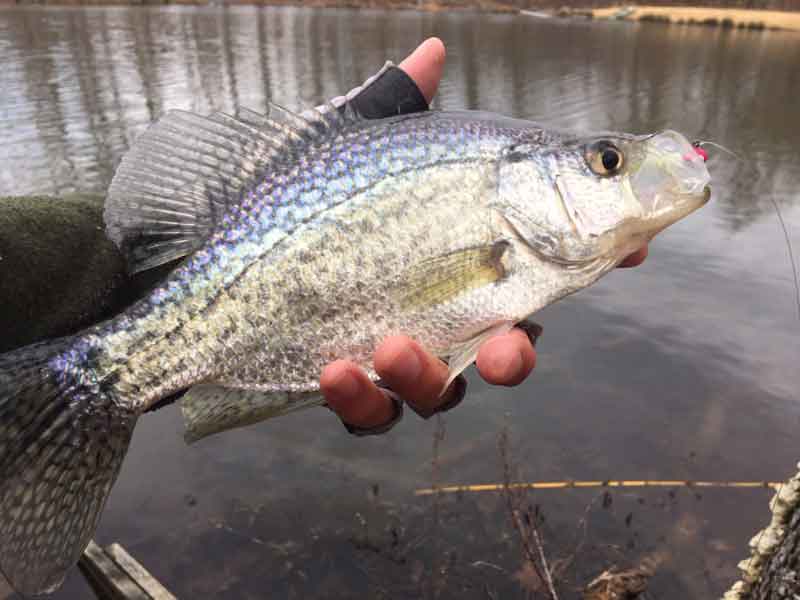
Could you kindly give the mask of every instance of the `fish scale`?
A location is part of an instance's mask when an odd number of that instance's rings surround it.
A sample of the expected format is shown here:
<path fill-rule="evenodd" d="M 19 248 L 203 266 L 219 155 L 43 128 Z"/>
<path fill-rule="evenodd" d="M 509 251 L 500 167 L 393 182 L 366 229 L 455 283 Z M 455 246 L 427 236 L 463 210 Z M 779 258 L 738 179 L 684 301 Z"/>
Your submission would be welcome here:
<path fill-rule="evenodd" d="M 72 337 L 52 340 L 0 356 L 0 568 L 17 590 L 30 595 L 55 589 L 86 546 L 118 473 L 138 416 L 156 403 L 180 393 L 187 442 L 321 403 L 318 377 L 325 364 L 340 358 L 351 359 L 377 380 L 370 358 L 385 336 L 404 333 L 448 362 L 449 382 L 473 362 L 481 344 L 558 299 L 590 285 L 662 229 L 708 201 L 708 173 L 683 136 L 669 131 L 650 136 L 611 134 L 576 136 L 549 131 L 529 122 L 478 112 L 431 112 L 374 121 L 362 120 L 346 104 L 305 119 L 274 106 L 266 116 L 243 110 L 234 115 L 170 112 L 148 129 L 125 156 L 110 187 L 106 205 L 106 230 L 136 271 L 184 259 L 152 292 L 125 312 Z"/>

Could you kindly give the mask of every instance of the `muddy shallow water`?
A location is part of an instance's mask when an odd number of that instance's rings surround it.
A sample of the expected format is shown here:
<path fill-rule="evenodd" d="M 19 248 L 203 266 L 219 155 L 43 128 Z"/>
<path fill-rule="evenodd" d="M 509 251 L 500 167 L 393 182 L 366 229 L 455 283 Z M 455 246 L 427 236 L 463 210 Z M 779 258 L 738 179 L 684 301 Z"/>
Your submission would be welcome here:
<path fill-rule="evenodd" d="M 185 447 L 177 411 L 170 407 L 143 417 L 96 537 L 101 543 L 120 542 L 178 596 L 190 598 L 413 598 L 421 597 L 522 598 L 537 584 L 521 567 L 522 555 L 503 497 L 489 493 L 416 498 L 413 490 L 432 484 L 499 482 L 504 477 L 497 437 L 506 430 L 520 479 L 530 480 L 591 479 L 784 479 L 800 458 L 799 325 L 787 252 L 769 197 L 780 204 L 796 246 L 800 246 L 800 117 L 794 99 L 800 96 L 800 35 L 674 26 L 543 21 L 513 16 L 290 9 L 0 9 L 0 195 L 104 190 L 121 156 L 147 124 L 167 109 L 230 110 L 237 105 L 263 110 L 268 99 L 296 109 L 337 94 L 368 77 L 388 58 L 399 59 L 428 34 L 443 37 L 450 51 L 437 105 L 440 109 L 481 108 L 579 130 L 651 131 L 667 127 L 727 145 L 744 157 L 738 163 L 712 150 L 713 200 L 706 208 L 659 236 L 642 268 L 613 273 L 594 287 L 544 310 L 537 319 L 544 327 L 536 373 L 517 389 L 491 388 L 470 372 L 470 391 L 461 408 L 425 423 L 410 414 L 391 434 L 371 439 L 352 439 L 326 410 L 307 411 Z M 730 585 L 751 534 L 767 521 L 765 490 L 628 490 L 539 491 L 528 500 L 541 516 L 550 559 L 564 559 L 563 598 L 611 564 L 627 568 L 645 559 L 658 565 L 650 587 L 652 598 L 713 598 Z M 55 599 L 85 598 L 88 590 L 76 569 Z M 442 433 L 432 466 L 437 427 Z"/>

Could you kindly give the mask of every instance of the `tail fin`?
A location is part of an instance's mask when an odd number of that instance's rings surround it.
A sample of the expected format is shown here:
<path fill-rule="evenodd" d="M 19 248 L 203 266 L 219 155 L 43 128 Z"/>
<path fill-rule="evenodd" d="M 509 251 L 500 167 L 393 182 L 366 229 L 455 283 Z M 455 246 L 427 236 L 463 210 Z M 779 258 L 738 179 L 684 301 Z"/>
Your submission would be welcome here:
<path fill-rule="evenodd" d="M 64 338 L 0 355 L 0 570 L 15 589 L 26 596 L 52 591 L 61 584 L 68 570 L 76 563 L 92 536 L 127 449 L 137 416 L 116 402 L 114 396 L 94 381 L 90 370 L 80 368 L 64 354 L 70 339 Z"/>

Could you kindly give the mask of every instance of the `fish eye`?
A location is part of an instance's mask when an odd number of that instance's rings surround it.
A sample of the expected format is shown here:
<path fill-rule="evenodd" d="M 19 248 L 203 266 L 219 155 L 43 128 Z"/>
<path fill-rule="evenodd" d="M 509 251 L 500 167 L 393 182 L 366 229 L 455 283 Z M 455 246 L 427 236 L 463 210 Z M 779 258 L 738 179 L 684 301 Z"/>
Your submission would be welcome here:
<path fill-rule="evenodd" d="M 619 172 L 624 164 L 624 154 L 614 144 L 609 141 L 600 141 L 588 146 L 586 159 L 589 166 L 595 174 L 603 176 L 610 176 Z"/>

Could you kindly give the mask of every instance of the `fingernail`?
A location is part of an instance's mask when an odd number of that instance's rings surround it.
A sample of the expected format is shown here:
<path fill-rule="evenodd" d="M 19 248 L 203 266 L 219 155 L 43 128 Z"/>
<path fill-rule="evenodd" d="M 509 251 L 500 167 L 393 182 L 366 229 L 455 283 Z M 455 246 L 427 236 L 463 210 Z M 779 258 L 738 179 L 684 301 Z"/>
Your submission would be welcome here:
<path fill-rule="evenodd" d="M 512 380 L 518 377 L 524 365 L 524 356 L 520 350 L 515 350 L 506 367 L 506 380 Z"/>
<path fill-rule="evenodd" d="M 403 350 L 397 361 L 403 370 L 402 377 L 409 379 L 416 379 L 421 375 L 422 369 L 422 365 L 419 357 L 414 348 L 408 348 Z"/>
<path fill-rule="evenodd" d="M 348 370 L 345 370 L 335 381 L 332 387 L 331 391 L 336 400 L 350 399 L 359 395 L 361 391 L 361 387 L 359 382 L 355 376 Z"/>

